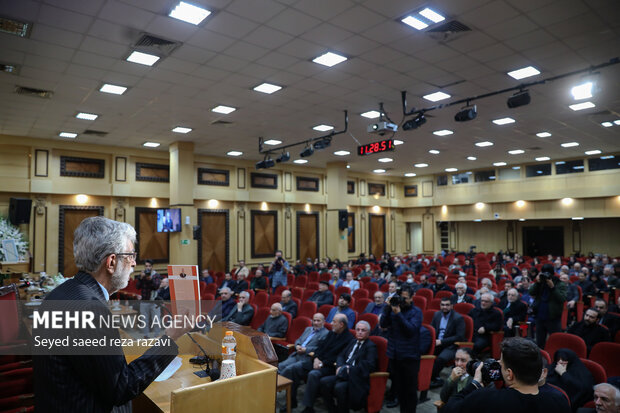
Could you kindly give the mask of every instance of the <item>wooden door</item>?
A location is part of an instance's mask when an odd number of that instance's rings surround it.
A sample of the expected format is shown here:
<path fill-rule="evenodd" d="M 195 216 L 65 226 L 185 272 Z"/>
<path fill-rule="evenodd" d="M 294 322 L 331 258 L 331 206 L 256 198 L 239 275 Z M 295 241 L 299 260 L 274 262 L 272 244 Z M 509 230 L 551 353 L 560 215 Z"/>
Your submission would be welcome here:
<path fill-rule="evenodd" d="M 228 270 L 228 252 L 229 240 L 228 219 L 229 215 L 228 210 L 199 210 L 201 230 L 201 235 L 199 243 L 199 261 L 202 269 L 208 268 L 211 273 L 220 271 L 224 272 Z"/>
<path fill-rule="evenodd" d="M 318 227 L 319 229 L 318 217 L 318 213 L 305 213 L 297 212 L 297 258 L 304 264 L 306 258 L 312 258 L 313 260 L 319 256 Z"/>
<path fill-rule="evenodd" d="M 63 206 L 61 205 L 59 211 L 59 254 L 58 267 L 60 272 L 66 277 L 72 277 L 78 272 L 75 262 L 73 252 L 74 231 L 84 219 L 91 217 L 103 215 L 103 207 L 83 207 Z"/>
<path fill-rule="evenodd" d="M 277 211 L 261 211 L 251 210 L 251 254 L 252 258 L 272 258 L 274 255 L 277 248 Z"/>
<path fill-rule="evenodd" d="M 145 259 L 150 259 L 157 263 L 169 263 L 169 233 L 165 232 L 157 232 L 157 208 L 136 208 L 136 228 L 138 242 L 135 249 L 138 253 L 137 262 L 143 264 Z"/>
<path fill-rule="evenodd" d="M 379 215 L 369 214 L 369 241 L 370 239 L 369 251 L 378 259 L 380 259 L 381 255 L 385 252 L 386 248 L 385 241 L 385 215 Z"/>

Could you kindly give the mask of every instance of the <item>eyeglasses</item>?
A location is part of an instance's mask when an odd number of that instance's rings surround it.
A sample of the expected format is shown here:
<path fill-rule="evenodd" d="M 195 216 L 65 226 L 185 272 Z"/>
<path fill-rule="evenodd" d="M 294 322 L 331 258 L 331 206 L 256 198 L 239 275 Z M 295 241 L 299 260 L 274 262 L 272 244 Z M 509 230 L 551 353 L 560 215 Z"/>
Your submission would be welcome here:
<path fill-rule="evenodd" d="M 115 255 L 120 256 L 129 256 L 135 261 L 137 257 L 137 252 L 133 251 L 135 252 L 121 253 L 115 253 Z"/>

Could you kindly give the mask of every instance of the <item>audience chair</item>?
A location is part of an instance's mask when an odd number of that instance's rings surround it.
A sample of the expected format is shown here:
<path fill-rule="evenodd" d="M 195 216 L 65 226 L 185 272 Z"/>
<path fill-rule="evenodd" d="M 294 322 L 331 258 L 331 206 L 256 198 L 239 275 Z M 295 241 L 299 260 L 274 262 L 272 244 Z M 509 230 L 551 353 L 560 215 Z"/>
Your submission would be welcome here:
<path fill-rule="evenodd" d="M 592 375 L 594 379 L 594 384 L 605 383 L 607 382 L 607 375 L 605 369 L 598 363 L 589 359 L 581 358 L 582 363 L 586 366 Z"/>
<path fill-rule="evenodd" d="M 349 287 L 341 286 L 337 288 L 335 292 L 335 299 L 337 302 L 338 297 L 342 294 L 344 293 L 351 294 L 350 289 Z"/>
<path fill-rule="evenodd" d="M 317 306 L 315 302 L 311 301 L 304 301 L 300 304 L 302 305 L 298 307 L 298 317 L 302 316 L 311 319 L 317 312 Z"/>
<path fill-rule="evenodd" d="M 427 353 L 421 356 L 420 365 L 418 376 L 418 391 L 425 391 L 429 390 L 432 377 L 432 373 L 433 367 L 436 357 L 434 354 L 435 349 L 436 333 L 435 329 L 429 324 L 423 323 L 423 326 L 429 330 L 431 335 L 431 345 Z"/>
<path fill-rule="evenodd" d="M 274 294 L 281 295 L 285 290 L 289 290 L 290 289 L 289 286 L 287 286 L 279 285 L 276 289 L 274 293 Z"/>
<path fill-rule="evenodd" d="M 354 311 L 359 312 L 357 313 L 362 314 L 366 308 L 372 301 L 370 298 L 360 298 L 355 300 L 355 307 L 352 307 Z"/>
<path fill-rule="evenodd" d="M 255 330 L 257 330 L 264 322 L 270 314 L 270 308 L 265 306 L 265 307 L 258 308 L 255 312 L 250 324 L 250 327 Z"/>
<path fill-rule="evenodd" d="M 316 291 L 309 289 L 305 289 L 302 295 L 301 300 L 302 302 L 306 302 Z"/>
<path fill-rule="evenodd" d="M 367 405 L 366 409 L 368 413 L 376 413 L 380 412 L 382 408 L 386 385 L 389 375 L 387 372 L 388 362 L 387 353 L 387 341 L 385 338 L 378 336 L 370 336 L 369 339 L 373 341 L 377 348 L 378 358 L 378 370 L 370 374 L 370 387 L 367 399 Z"/>
<path fill-rule="evenodd" d="M 254 297 L 250 302 L 254 304 L 259 308 L 268 306 L 269 298 L 269 294 L 264 291 L 260 291 L 256 293 Z"/>
<path fill-rule="evenodd" d="M 365 298 L 369 298 L 369 295 L 367 290 L 363 288 L 359 288 L 353 292 L 352 297 L 356 299 Z"/>
<path fill-rule="evenodd" d="M 310 271 L 308 275 L 308 282 L 312 282 L 317 283 L 319 282 L 319 273 L 316 271 Z"/>
<path fill-rule="evenodd" d="M 317 291 L 318 289 L 319 283 L 317 282 L 311 282 L 309 280 L 306 286 L 306 290 Z"/>
<path fill-rule="evenodd" d="M 440 310 L 440 306 L 441 298 L 433 298 L 428 305 L 427 310 L 430 309 L 437 311 L 439 311 Z"/>
<path fill-rule="evenodd" d="M 3 301 L 3 312 L 4 312 L 0 318 L 0 341 L 4 353 L 7 353 L 7 347 L 18 346 L 23 346 L 27 344 L 26 340 L 22 339 L 20 335 L 21 318 L 21 314 L 19 302 L 19 293 L 16 284 L 11 284 L 0 288 L 0 301 Z"/>
<path fill-rule="evenodd" d="M 423 323 L 426 324 L 431 324 L 432 321 L 437 310 L 429 309 L 428 309 L 423 312 Z"/>
<path fill-rule="evenodd" d="M 300 275 L 295 278 L 294 285 L 296 287 L 302 288 L 306 288 L 307 280 L 308 282 L 308 277 L 304 275 Z"/>
<path fill-rule="evenodd" d="M 435 299 L 440 299 L 446 297 L 450 297 L 454 294 L 450 291 L 449 291 L 441 290 L 443 291 L 438 291 L 435 295 Z"/>
<path fill-rule="evenodd" d="M 433 292 L 431 289 L 425 288 L 420 288 L 415 292 L 415 296 L 420 296 L 425 298 L 427 302 L 430 302 L 433 298 L 434 293 Z"/>
<path fill-rule="evenodd" d="M 334 305 L 324 304 L 325 305 L 321 305 L 318 309 L 318 313 L 319 312 L 325 316 L 326 319 L 331 309 L 335 307 Z"/>
<path fill-rule="evenodd" d="M 213 283 L 211 283 L 206 285 L 205 292 L 207 294 L 211 293 L 209 294 L 217 295 L 217 284 Z"/>
<path fill-rule="evenodd" d="M 379 325 L 379 316 L 375 314 L 371 313 L 366 313 L 359 315 L 358 320 L 359 321 L 365 321 L 369 323 L 370 324 L 370 328 L 371 334 L 375 328 Z"/>
<path fill-rule="evenodd" d="M 425 311 L 427 306 L 427 300 L 425 297 L 413 295 L 412 300 L 413 304 L 417 307 L 422 311 Z"/>
<path fill-rule="evenodd" d="M 473 335 L 474 325 L 473 320 L 470 316 L 466 315 L 462 315 L 465 323 L 465 341 L 461 342 L 455 342 L 460 347 L 464 347 L 473 348 Z"/>
<path fill-rule="evenodd" d="M 368 291 L 368 296 L 370 297 L 374 296 L 374 293 L 379 290 L 379 287 L 377 283 L 373 282 L 365 282 L 364 288 Z"/>
<path fill-rule="evenodd" d="M 544 350 L 540 349 L 541 356 L 546 359 L 549 366 L 553 363 L 553 361 L 550 356 L 548 352 Z"/>
<path fill-rule="evenodd" d="M 476 307 L 473 304 L 464 302 L 465 303 L 458 303 L 454 304 L 454 310 L 458 313 L 462 315 L 468 315 L 471 310 Z"/>
<path fill-rule="evenodd" d="M 620 376 L 620 343 L 602 342 L 599 343 L 595 344 L 591 351 L 589 359 L 600 364 L 605 370 L 608 377 Z"/>
<path fill-rule="evenodd" d="M 306 328 L 312 326 L 312 320 L 309 318 L 303 316 L 299 316 L 289 322 L 289 327 L 285 338 L 279 338 L 271 337 L 272 342 L 277 343 L 284 345 L 288 347 L 290 353 L 294 348 L 295 342 L 303 333 Z M 290 316 L 290 314 L 286 312 L 282 313 Z"/>
<path fill-rule="evenodd" d="M 291 290 L 292 296 L 301 300 L 303 297 L 304 291 L 305 290 L 299 287 L 292 287 Z"/>
<path fill-rule="evenodd" d="M 269 296 L 267 306 L 271 307 L 271 305 L 275 303 L 279 303 L 281 300 L 281 295 L 277 294 L 273 294 Z"/>
<path fill-rule="evenodd" d="M 295 275 L 292 273 L 287 273 L 287 286 L 292 287 L 294 286 L 295 282 Z"/>
<path fill-rule="evenodd" d="M 544 349 L 549 353 L 551 360 L 554 360 L 554 356 L 556 351 L 561 348 L 567 348 L 573 350 L 579 358 L 587 358 L 587 348 L 585 342 L 581 337 L 572 334 L 557 332 L 559 333 L 554 333 L 549 336 Z M 598 361 L 593 359 L 594 361 Z"/>

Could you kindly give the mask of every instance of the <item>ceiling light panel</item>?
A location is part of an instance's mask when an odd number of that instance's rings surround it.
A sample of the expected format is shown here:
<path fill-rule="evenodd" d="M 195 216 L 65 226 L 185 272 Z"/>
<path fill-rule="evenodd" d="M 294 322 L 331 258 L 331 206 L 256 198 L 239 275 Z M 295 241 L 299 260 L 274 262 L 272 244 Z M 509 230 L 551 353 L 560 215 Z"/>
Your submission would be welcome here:
<path fill-rule="evenodd" d="M 439 136 L 445 136 L 450 135 L 454 133 L 453 131 L 444 129 L 445 130 L 442 130 L 434 131 L 433 134 Z"/>
<path fill-rule="evenodd" d="M 438 23 L 446 19 L 445 18 L 445 17 L 440 14 L 429 8 L 426 8 L 419 12 L 420 16 L 421 15 L 434 23 Z"/>
<path fill-rule="evenodd" d="M 414 177 L 417 175 L 414 173 L 405 173 L 404 176 L 407 177 Z"/>
<path fill-rule="evenodd" d="M 505 166 L 507 165 L 506 162 L 496 162 L 492 164 L 495 166 Z"/>
<path fill-rule="evenodd" d="M 271 139 L 264 141 L 264 144 L 273 146 L 278 145 L 282 143 L 282 141 L 275 139 Z"/>
<path fill-rule="evenodd" d="M 382 158 L 378 159 L 378 162 L 385 163 L 393 162 L 393 160 L 394 159 L 390 158 L 385 157 L 387 158 Z"/>
<path fill-rule="evenodd" d="M 498 125 L 502 125 L 514 123 L 516 122 L 513 118 L 507 117 L 506 118 L 496 119 L 492 121 L 494 124 Z"/>
<path fill-rule="evenodd" d="M 160 143 L 147 141 L 148 142 L 144 142 L 142 146 L 147 147 L 153 148 L 161 146 L 160 145 Z"/>
<path fill-rule="evenodd" d="M 565 148 L 567 148 L 579 146 L 579 143 L 575 142 L 568 142 L 566 143 L 562 143 L 561 146 Z"/>
<path fill-rule="evenodd" d="M 550 157 L 544 156 L 542 157 L 536 157 L 535 160 L 540 162 L 545 161 L 549 161 L 550 159 Z"/>
<path fill-rule="evenodd" d="M 158 56 L 149 54 L 136 51 L 133 51 L 126 60 L 131 62 L 148 66 L 154 65 L 161 58 Z"/>
<path fill-rule="evenodd" d="M 602 153 L 602 151 L 600 150 L 590 150 L 585 152 L 586 155 L 596 155 Z"/>
<path fill-rule="evenodd" d="M 77 133 L 67 132 L 60 132 L 59 135 L 60 137 L 69 138 L 75 138 L 77 137 Z"/>
<path fill-rule="evenodd" d="M 321 124 L 321 125 L 314 126 L 312 129 L 323 132 L 328 131 L 334 129 L 334 127 L 330 125 Z"/>
<path fill-rule="evenodd" d="M 472 156 L 468 156 L 467 159 L 468 160 L 473 161 L 477 160 L 477 157 Z"/>
<path fill-rule="evenodd" d="M 297 159 L 293 161 L 296 164 L 303 164 L 308 163 L 308 160 L 302 159 Z"/>
<path fill-rule="evenodd" d="M 369 119 L 374 119 L 380 117 L 380 112 L 373 110 L 361 114 L 361 116 L 362 116 Z"/>
<path fill-rule="evenodd" d="M 593 83 L 591 82 L 586 82 L 586 83 L 576 86 L 571 89 L 571 93 L 574 99 L 577 100 L 585 99 L 593 97 L 592 96 L 592 91 Z"/>
<path fill-rule="evenodd" d="M 253 90 L 263 93 L 267 94 L 271 94 L 276 92 L 282 89 L 282 87 L 277 85 L 267 83 L 263 83 L 253 88 Z"/>
<path fill-rule="evenodd" d="M 507 73 L 509 76 L 517 80 L 518 80 L 533 76 L 540 74 L 539 70 L 531 66 L 528 66 L 523 68 L 512 71 Z"/>
<path fill-rule="evenodd" d="M 335 152 L 334 151 L 334 155 L 341 156 L 345 156 L 350 155 L 350 151 L 340 150 Z"/>
<path fill-rule="evenodd" d="M 169 14 L 169 16 L 182 21 L 195 25 L 199 24 L 206 18 L 211 14 L 211 11 L 193 5 L 185 2 L 180 2 Z"/>
<path fill-rule="evenodd" d="M 477 142 L 475 145 L 479 147 L 484 147 L 493 146 L 493 143 L 489 141 L 485 141 L 481 142 Z"/>
<path fill-rule="evenodd" d="M 418 164 L 414 164 L 414 167 L 418 168 L 422 168 L 430 166 L 426 163 L 416 163 Z"/>
<path fill-rule="evenodd" d="M 552 134 L 548 132 L 544 131 L 546 132 L 540 132 L 536 134 L 536 136 L 542 138 L 546 138 L 552 136 Z"/>
<path fill-rule="evenodd" d="M 416 18 L 411 16 L 404 17 L 401 21 L 411 27 L 417 30 L 422 30 L 429 26 L 429 25 L 420 20 Z"/>
<path fill-rule="evenodd" d="M 605 121 L 607 122 L 602 122 L 601 125 L 606 128 L 614 126 L 612 122 Z"/>
<path fill-rule="evenodd" d="M 192 131 L 192 129 L 187 127 L 178 126 L 173 129 L 172 128 L 172 132 L 184 134 L 186 134 Z"/>
<path fill-rule="evenodd" d="M 329 67 L 334 66 L 347 60 L 347 58 L 341 55 L 332 52 L 328 52 L 314 59 L 313 58 L 313 62 Z"/>
<path fill-rule="evenodd" d="M 445 171 L 448 172 L 456 172 L 459 170 L 456 168 L 446 168 Z"/>
<path fill-rule="evenodd" d="M 577 104 L 569 105 L 569 108 L 573 110 L 573 111 L 577 111 L 591 108 L 595 107 L 595 104 L 589 101 L 587 102 L 585 102 Z"/>
<path fill-rule="evenodd" d="M 111 84 L 105 84 L 98 90 L 101 92 L 112 94 L 121 95 L 127 90 L 127 87 L 120 86 Z"/>
<path fill-rule="evenodd" d="M 451 97 L 451 95 L 445 93 L 440 91 L 434 93 L 423 96 L 424 99 L 434 102 L 446 99 Z"/>
<path fill-rule="evenodd" d="M 376 173 L 384 173 L 387 171 L 384 169 L 374 169 L 373 172 Z"/>
<path fill-rule="evenodd" d="M 239 151 L 232 150 L 226 153 L 228 154 L 226 155 L 236 157 L 243 155 L 243 152 Z"/>
<path fill-rule="evenodd" d="M 400 145 L 404 144 L 404 142 L 400 140 L 395 139 L 393 142 L 394 145 Z"/>
<path fill-rule="evenodd" d="M 90 113 L 85 113 L 81 112 L 76 115 L 76 118 L 84 120 L 90 120 L 92 121 L 97 119 L 99 115 Z"/>
<path fill-rule="evenodd" d="M 210 110 L 213 112 L 223 114 L 229 114 L 235 111 L 236 109 L 237 108 L 221 105 L 219 105 Z"/>
<path fill-rule="evenodd" d="M 509 154 L 514 155 L 522 154 L 526 151 L 518 149 L 516 150 L 512 150 L 508 151 Z"/>
<path fill-rule="evenodd" d="M 432 149 L 428 151 L 429 153 L 433 154 L 437 155 L 435 154 L 440 154 L 440 151 L 435 149 Z"/>

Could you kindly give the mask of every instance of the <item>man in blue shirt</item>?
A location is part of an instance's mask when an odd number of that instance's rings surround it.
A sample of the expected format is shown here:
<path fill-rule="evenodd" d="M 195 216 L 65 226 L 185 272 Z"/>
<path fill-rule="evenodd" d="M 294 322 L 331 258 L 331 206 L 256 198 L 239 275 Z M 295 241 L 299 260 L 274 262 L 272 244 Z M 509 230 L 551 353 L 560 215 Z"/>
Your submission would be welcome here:
<path fill-rule="evenodd" d="M 325 322 L 331 323 L 335 315 L 340 313 L 347 316 L 348 326 L 349 329 L 353 329 L 355 325 L 356 317 L 355 313 L 349 306 L 351 302 L 351 295 L 344 293 L 339 296 L 339 298 L 337 307 L 332 308 Z"/>

